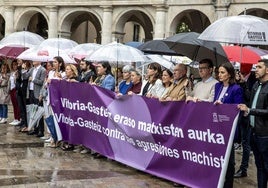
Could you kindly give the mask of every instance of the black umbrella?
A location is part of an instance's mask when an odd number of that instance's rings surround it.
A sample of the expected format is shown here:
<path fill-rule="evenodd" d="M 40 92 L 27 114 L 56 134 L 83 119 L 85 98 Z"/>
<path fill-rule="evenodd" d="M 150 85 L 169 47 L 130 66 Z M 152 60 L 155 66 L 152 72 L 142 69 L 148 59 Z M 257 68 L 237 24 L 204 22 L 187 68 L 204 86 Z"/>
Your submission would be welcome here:
<path fill-rule="evenodd" d="M 151 54 L 168 55 L 174 56 L 175 55 L 179 55 L 178 53 L 173 50 L 171 50 L 167 44 L 161 40 L 153 40 L 146 42 L 137 47 L 137 48 L 145 53 Z"/>
<path fill-rule="evenodd" d="M 179 54 L 186 56 L 194 61 L 198 61 L 198 62 L 204 59 L 208 58 L 212 60 L 215 66 L 217 66 L 222 63 L 227 62 L 229 61 L 221 45 L 217 42 L 200 40 L 198 38 L 200 34 L 198 33 L 193 32 L 190 32 L 186 33 L 180 33 L 163 40 L 169 47 L 172 51 L 173 50 Z"/>

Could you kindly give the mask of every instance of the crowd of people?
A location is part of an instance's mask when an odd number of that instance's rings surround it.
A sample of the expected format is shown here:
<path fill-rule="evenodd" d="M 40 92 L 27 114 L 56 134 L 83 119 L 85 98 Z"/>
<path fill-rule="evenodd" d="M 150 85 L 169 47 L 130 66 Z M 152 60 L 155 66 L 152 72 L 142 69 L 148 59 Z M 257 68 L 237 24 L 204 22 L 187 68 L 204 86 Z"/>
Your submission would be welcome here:
<path fill-rule="evenodd" d="M 252 72 L 249 68 L 245 71 L 236 71 L 231 63 L 227 62 L 218 66 L 216 75 L 213 62 L 209 59 L 204 59 L 199 62 L 199 82 L 195 83 L 189 76 L 187 65 L 183 64 L 176 64 L 173 70 L 166 69 L 157 63 L 150 63 L 147 67 L 147 73 L 143 76 L 140 70 L 131 65 L 126 65 L 121 68 L 116 68 L 114 72 L 110 64 L 106 61 L 95 63 L 82 59 L 77 66 L 72 64 L 65 64 L 63 59 L 59 55 L 50 62 L 43 63 L 39 61 L 33 61 L 13 60 L 10 65 L 7 63 L 2 64 L 0 78 L 0 124 L 7 124 L 8 105 L 11 99 L 14 111 L 14 119 L 10 124 L 18 127 L 20 132 L 38 136 L 45 141 L 50 143 L 50 147 L 60 147 L 65 151 L 72 151 L 84 153 L 91 153 L 97 157 L 102 157 L 99 154 L 82 145 L 75 146 L 67 142 L 61 142 L 49 135 L 50 131 L 45 125 L 46 124 L 43 118 L 31 129 L 28 128 L 26 105 L 31 104 L 36 104 L 44 107 L 45 111 L 44 118 L 53 115 L 49 100 L 49 85 L 53 79 L 58 79 L 65 80 L 69 82 L 82 82 L 96 85 L 115 92 L 118 97 L 125 95 L 139 95 L 157 99 L 161 102 L 170 101 L 201 102 L 210 102 L 216 105 L 227 104 L 237 104 L 241 112 L 239 117 L 238 126 L 234 142 L 242 142 L 243 155 L 240 167 L 235 174 L 235 156 L 234 147 L 232 147 L 225 180 L 224 187 L 229 188 L 233 187 L 233 178 L 247 177 L 247 171 L 250 152 L 252 149 L 255 156 L 257 171 L 258 187 L 261 188 L 267 187 L 268 173 L 268 115 L 268 95 L 267 91 L 268 69 L 268 60 L 260 60 L 256 67 L 256 72 Z M 250 146 L 250 139 L 252 143 Z"/>

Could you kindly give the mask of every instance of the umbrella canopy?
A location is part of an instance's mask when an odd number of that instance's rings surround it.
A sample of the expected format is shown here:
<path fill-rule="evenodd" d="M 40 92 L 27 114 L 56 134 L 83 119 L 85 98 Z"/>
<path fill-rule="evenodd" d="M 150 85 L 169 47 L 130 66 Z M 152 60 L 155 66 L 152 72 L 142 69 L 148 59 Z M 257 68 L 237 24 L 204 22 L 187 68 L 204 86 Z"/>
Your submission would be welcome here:
<path fill-rule="evenodd" d="M 206 41 L 198 39 L 198 38 L 200 34 L 198 33 L 193 32 L 190 32 L 186 33 L 180 33 L 163 40 L 169 47 L 172 51 L 173 50 L 179 54 L 186 56 L 194 61 L 200 61 L 204 59 L 208 58 L 212 60 L 215 66 L 217 66 L 222 63 L 227 62 L 228 62 L 228 60 L 224 51 L 222 47 L 218 42 Z"/>
<path fill-rule="evenodd" d="M 6 57 L 9 58 L 15 58 L 27 49 L 29 48 L 22 46 L 5 46 L 1 48 L 0 51 L 0 56 Z"/>
<path fill-rule="evenodd" d="M 268 45 L 268 41 L 266 37 L 268 36 L 268 20 L 262 18 L 249 15 L 241 15 L 237 16 L 225 17 L 216 21 L 206 28 L 199 37 L 199 39 L 211 41 L 215 41 L 229 43 L 238 44 L 261 45 Z"/>
<path fill-rule="evenodd" d="M 38 34 L 26 31 L 22 31 L 18 32 L 15 32 L 10 34 L 3 38 L 0 42 L 0 46 L 22 46 L 27 48 L 31 48 L 36 46 L 40 44 L 41 44 L 42 41 L 44 41 L 44 38 L 39 35 Z"/>
<path fill-rule="evenodd" d="M 258 48 L 251 46 L 244 46 L 244 47 L 249 49 L 253 51 L 259 55 L 259 56 L 263 56 L 268 55 L 268 51 L 263 49 Z"/>
<path fill-rule="evenodd" d="M 250 64 L 254 64 L 258 63 L 258 62 L 261 58 L 261 56 L 257 54 L 257 53 L 250 49 L 245 47 L 237 46 L 223 46 L 223 48 L 225 52 L 226 53 L 229 60 L 233 62 L 236 62 Z"/>
<path fill-rule="evenodd" d="M 39 45 L 38 50 L 47 50 L 48 48 L 52 48 L 56 49 L 57 52 L 57 48 L 59 50 L 63 50 L 67 52 L 68 52 L 76 46 L 79 45 L 74 41 L 69 39 L 61 38 L 50 38 L 45 40 Z"/>
<path fill-rule="evenodd" d="M 91 54 L 90 56 L 86 57 L 86 60 L 96 62 L 107 61 L 114 65 L 119 66 L 119 65 L 123 66 L 123 65 L 135 62 L 147 62 L 148 58 L 139 50 L 135 48 L 125 45 L 115 42 L 114 42 L 104 45 Z"/>
<path fill-rule="evenodd" d="M 102 46 L 100 44 L 92 43 L 82 43 L 84 44 L 80 44 L 71 49 L 68 54 L 72 57 L 80 60 L 85 57 L 88 56 Z"/>
<path fill-rule="evenodd" d="M 137 48 L 144 43 L 136 41 L 131 41 L 126 43 L 125 44 L 125 45 L 130 46 L 136 48 Z"/>
<path fill-rule="evenodd" d="M 137 48 L 145 53 L 151 54 L 168 55 L 179 55 L 178 53 L 173 50 L 171 50 L 167 44 L 161 40 L 153 40 L 146 42 L 145 42 Z"/>
<path fill-rule="evenodd" d="M 174 63 L 172 62 L 160 55 L 155 54 L 153 55 L 145 55 L 153 62 L 155 62 L 168 69 L 173 70 L 174 67 Z M 152 62 L 148 62 L 148 64 L 150 63 Z"/>
<path fill-rule="evenodd" d="M 25 60 L 38 61 L 43 62 L 52 61 L 54 57 L 59 55 L 60 56 L 62 57 L 65 63 L 76 64 L 76 61 L 72 58 L 63 50 L 59 50 L 55 48 L 51 47 L 47 47 L 46 50 L 38 50 L 38 48 L 31 48 L 27 50 L 20 54 L 20 55 L 16 58 Z"/>

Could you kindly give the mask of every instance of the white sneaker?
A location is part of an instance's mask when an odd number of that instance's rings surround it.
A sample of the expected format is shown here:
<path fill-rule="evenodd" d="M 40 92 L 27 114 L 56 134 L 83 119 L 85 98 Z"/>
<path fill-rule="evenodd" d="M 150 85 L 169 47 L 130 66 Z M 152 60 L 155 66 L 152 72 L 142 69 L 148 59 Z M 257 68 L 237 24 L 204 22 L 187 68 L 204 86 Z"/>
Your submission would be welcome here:
<path fill-rule="evenodd" d="M 52 139 L 52 137 L 51 137 L 47 139 L 43 142 L 47 143 L 51 143 Z"/>
<path fill-rule="evenodd" d="M 8 124 L 16 126 L 17 125 L 21 122 L 20 121 L 15 119 L 16 120 L 14 120 L 10 123 Z"/>
<path fill-rule="evenodd" d="M 88 149 L 83 149 L 80 153 L 82 154 L 86 154 L 90 152 L 90 150 Z"/>
<path fill-rule="evenodd" d="M 0 122 L 0 124 L 4 124 L 7 123 L 7 119 L 6 118 L 2 118 Z"/>
<path fill-rule="evenodd" d="M 15 120 L 14 120 L 8 124 L 13 125 L 15 125 L 13 124 L 17 121 Z"/>
<path fill-rule="evenodd" d="M 50 138 L 49 136 L 44 136 L 39 138 L 42 140 L 46 140 Z"/>

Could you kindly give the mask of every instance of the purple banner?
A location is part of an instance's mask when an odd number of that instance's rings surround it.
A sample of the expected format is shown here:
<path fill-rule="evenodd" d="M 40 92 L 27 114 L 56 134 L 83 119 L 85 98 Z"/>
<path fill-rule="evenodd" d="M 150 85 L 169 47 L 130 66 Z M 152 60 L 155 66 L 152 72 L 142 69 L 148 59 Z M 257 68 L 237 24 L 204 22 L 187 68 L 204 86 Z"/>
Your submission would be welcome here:
<path fill-rule="evenodd" d="M 114 93 L 102 88 L 83 83 L 74 83 L 63 81 L 53 80 L 50 86 L 50 96 L 51 104 L 62 133 L 63 139 L 74 144 L 82 144 L 110 158 L 138 169 L 172 181 L 192 187 L 220 187 L 224 181 L 225 171 L 228 161 L 228 152 L 233 140 L 238 112 L 236 105 L 214 105 L 210 103 L 201 102 L 197 103 L 173 102 L 160 102 L 155 99 L 151 99 L 135 95 L 117 98 Z"/>

